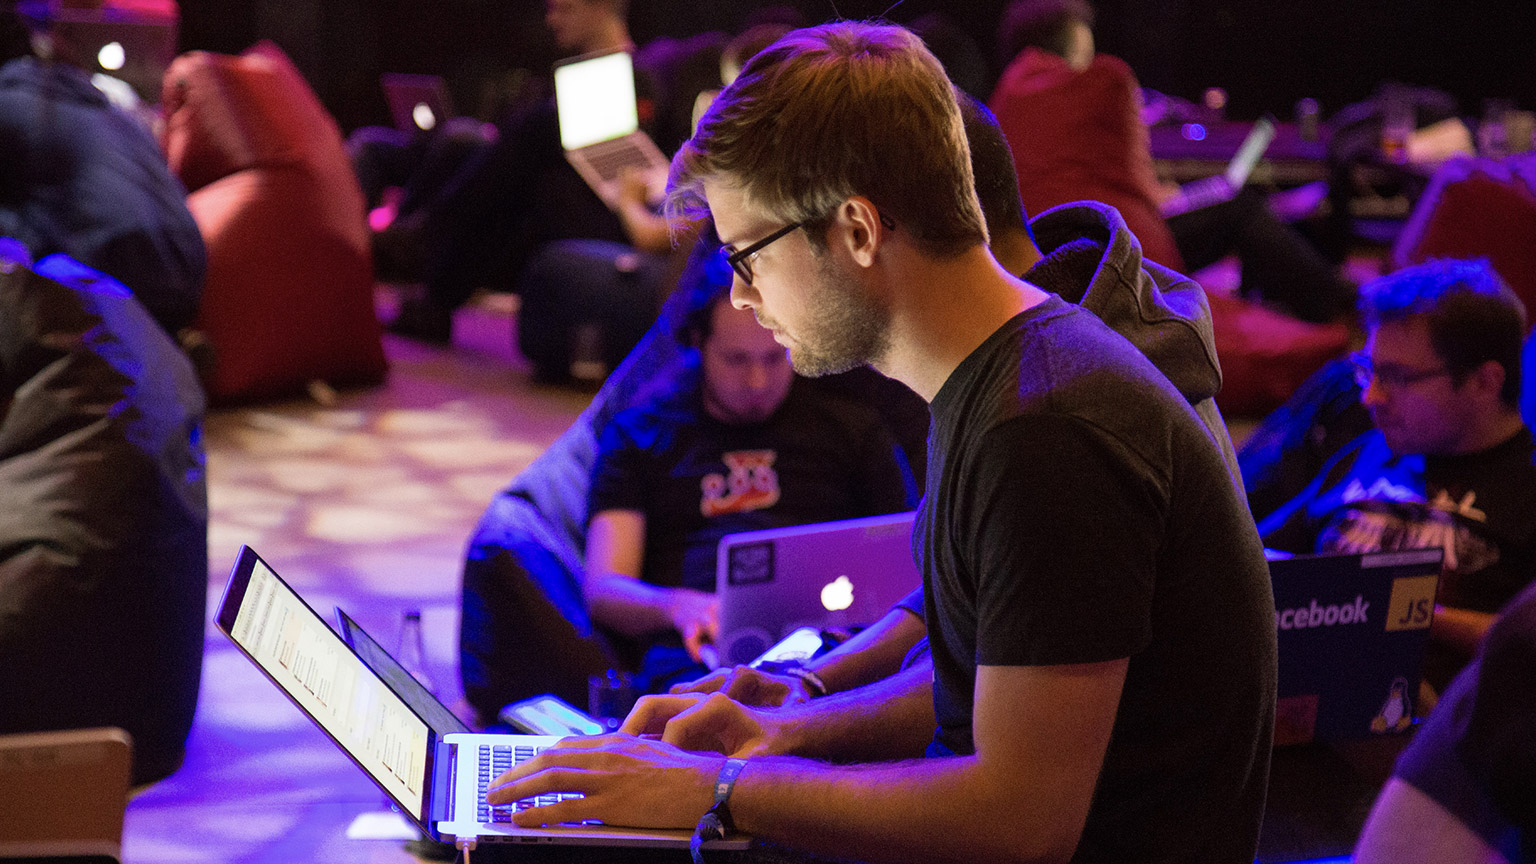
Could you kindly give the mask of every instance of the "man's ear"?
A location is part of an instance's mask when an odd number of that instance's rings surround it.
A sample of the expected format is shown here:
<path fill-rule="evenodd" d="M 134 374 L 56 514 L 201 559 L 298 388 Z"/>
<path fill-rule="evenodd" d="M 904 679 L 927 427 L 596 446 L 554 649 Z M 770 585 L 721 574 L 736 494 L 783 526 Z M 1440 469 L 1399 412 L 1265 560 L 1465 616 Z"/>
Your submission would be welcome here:
<path fill-rule="evenodd" d="M 1489 398 L 1496 401 L 1500 399 L 1506 375 L 1504 367 L 1495 360 L 1488 360 L 1476 367 L 1466 376 L 1463 386 L 1470 384 L 1476 386 L 1481 393 L 1486 393 Z"/>
<path fill-rule="evenodd" d="M 829 242 L 842 244 L 857 265 L 867 267 L 873 264 L 876 253 L 885 240 L 888 229 L 882 224 L 880 215 L 874 204 L 863 196 L 852 196 L 840 205 L 833 221 L 833 237 L 829 238 Z"/>

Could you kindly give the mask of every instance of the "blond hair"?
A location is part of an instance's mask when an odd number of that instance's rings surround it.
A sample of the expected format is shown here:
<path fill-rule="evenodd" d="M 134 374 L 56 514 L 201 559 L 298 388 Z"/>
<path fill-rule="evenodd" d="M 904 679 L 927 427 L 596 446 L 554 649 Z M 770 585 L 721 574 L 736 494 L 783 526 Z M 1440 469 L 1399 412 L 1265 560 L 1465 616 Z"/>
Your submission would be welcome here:
<path fill-rule="evenodd" d="M 952 256 L 989 239 L 975 191 L 964 125 L 951 86 L 941 66 L 916 35 L 898 26 L 855 22 L 840 22 L 791 32 L 753 57 L 733 84 L 713 102 L 694 135 L 673 158 L 666 208 L 670 219 L 690 219 L 709 215 L 702 184 L 710 179 L 739 185 L 750 200 L 784 222 L 804 222 L 825 228 L 839 205 L 855 194 L 865 196 L 924 252 L 937 257 Z M 825 231 L 810 230 L 807 236 L 819 246 Z"/>

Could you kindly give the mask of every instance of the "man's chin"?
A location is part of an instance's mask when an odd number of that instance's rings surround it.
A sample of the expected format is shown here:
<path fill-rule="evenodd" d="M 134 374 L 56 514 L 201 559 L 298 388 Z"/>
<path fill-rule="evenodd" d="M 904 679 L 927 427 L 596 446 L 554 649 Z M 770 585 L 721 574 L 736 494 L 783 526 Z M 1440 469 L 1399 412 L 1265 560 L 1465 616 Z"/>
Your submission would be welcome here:
<path fill-rule="evenodd" d="M 794 347 L 790 347 L 789 354 L 791 368 L 802 377 L 812 378 L 838 374 L 866 365 L 867 361 L 859 359 L 834 358 L 809 354 L 803 351 L 797 351 Z"/>

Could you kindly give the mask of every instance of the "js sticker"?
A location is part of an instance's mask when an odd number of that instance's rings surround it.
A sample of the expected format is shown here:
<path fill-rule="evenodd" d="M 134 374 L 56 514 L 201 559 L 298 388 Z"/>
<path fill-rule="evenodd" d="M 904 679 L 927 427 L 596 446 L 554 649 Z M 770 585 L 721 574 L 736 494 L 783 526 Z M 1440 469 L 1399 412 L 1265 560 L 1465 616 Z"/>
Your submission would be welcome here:
<path fill-rule="evenodd" d="M 1422 629 L 1430 626 L 1438 580 L 1437 576 L 1397 578 L 1393 583 L 1385 623 L 1385 631 Z"/>

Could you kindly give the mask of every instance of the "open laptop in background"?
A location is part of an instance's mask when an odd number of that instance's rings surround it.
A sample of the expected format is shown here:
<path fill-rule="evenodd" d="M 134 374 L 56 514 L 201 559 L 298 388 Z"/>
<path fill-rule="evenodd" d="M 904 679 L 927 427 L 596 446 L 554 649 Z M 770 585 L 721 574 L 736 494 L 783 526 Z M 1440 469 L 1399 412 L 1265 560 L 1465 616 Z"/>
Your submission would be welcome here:
<path fill-rule="evenodd" d="M 124 729 L 99 728 L 0 735 L 0 861 L 67 861 L 82 864 L 116 864 L 120 859 L 124 815 L 130 790 L 131 741 Z"/>
<path fill-rule="evenodd" d="M 1357 555 L 1304 556 L 1269 562 L 1275 601 L 1279 661 L 1275 744 L 1302 743 L 1315 740 L 1347 740 L 1402 731 L 1411 726 L 1442 560 L 1443 551 L 1438 548 Z"/>
<path fill-rule="evenodd" d="M 511 812 L 529 806 L 528 801 L 492 808 L 485 803 L 485 793 L 495 777 L 560 739 L 548 736 L 439 732 L 410 707 L 316 612 L 249 547 L 242 547 L 217 613 L 216 624 L 254 664 L 359 767 L 375 782 L 418 829 L 434 840 L 472 847 L 481 843 L 522 843 L 686 848 L 692 831 L 635 829 L 585 824 L 526 829 L 510 824 Z M 705 848 L 745 849 L 748 840 L 738 835 Z M 553 803 L 554 796 L 542 796 L 537 803 Z"/>
<path fill-rule="evenodd" d="M 1276 125 L 1273 117 L 1266 115 L 1258 120 L 1236 152 L 1223 173 L 1184 184 L 1180 187 L 1179 194 L 1160 205 L 1161 214 L 1166 218 L 1231 200 L 1246 184 L 1250 175 L 1276 135 Z"/>
<path fill-rule="evenodd" d="M 441 738 L 451 733 L 472 731 L 469 726 L 449 709 L 420 681 L 339 606 L 335 610 L 340 635 L 365 665 L 376 674 L 420 716 Z M 501 719 L 518 731 L 531 734 L 578 735 L 596 735 L 608 731 L 601 724 L 554 696 L 546 695 L 514 703 L 503 710 Z"/>
<path fill-rule="evenodd" d="M 454 116 L 450 94 L 443 77 L 435 75 L 399 73 L 384 73 L 380 79 L 395 129 L 414 133 L 430 131 Z"/>
<path fill-rule="evenodd" d="M 344 611 L 337 606 L 335 612 L 342 638 L 367 668 L 379 677 L 397 695 L 441 738 L 453 733 L 467 733 L 472 731 L 468 725 L 444 705 L 399 662 Z"/>
<path fill-rule="evenodd" d="M 604 203 L 613 209 L 618 205 L 619 179 L 626 168 L 636 169 L 652 189 L 663 188 L 670 162 L 640 128 L 633 59 L 629 52 L 619 51 L 574 58 L 554 65 L 554 78 L 559 131 L 566 158 Z"/>
<path fill-rule="evenodd" d="M 873 623 L 922 582 L 912 555 L 911 538 L 914 512 L 731 534 L 721 539 L 717 552 L 717 594 L 719 605 L 718 665 L 747 664 L 793 630 L 806 625 L 820 629 L 849 629 Z"/>

